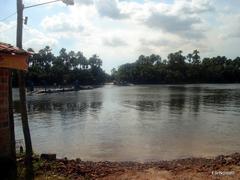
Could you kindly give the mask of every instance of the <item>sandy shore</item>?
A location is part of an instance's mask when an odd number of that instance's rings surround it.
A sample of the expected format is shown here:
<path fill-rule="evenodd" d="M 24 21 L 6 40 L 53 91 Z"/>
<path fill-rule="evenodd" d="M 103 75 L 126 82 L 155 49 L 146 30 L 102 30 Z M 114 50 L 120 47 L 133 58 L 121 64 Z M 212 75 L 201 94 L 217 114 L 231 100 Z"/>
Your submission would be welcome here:
<path fill-rule="evenodd" d="M 145 180 L 146 179 L 168 180 L 173 179 L 192 179 L 196 180 L 205 179 L 240 179 L 240 153 L 235 153 L 235 154 L 223 156 L 223 155 L 211 159 L 201 158 L 194 158 L 182 159 L 170 161 L 164 161 L 143 163 L 131 162 L 99 162 L 81 161 L 80 159 L 72 160 L 63 159 L 59 159 L 52 161 L 35 158 L 34 163 L 35 165 L 36 179 L 102 179 L 107 180 L 118 179 L 122 180 L 131 179 Z"/>

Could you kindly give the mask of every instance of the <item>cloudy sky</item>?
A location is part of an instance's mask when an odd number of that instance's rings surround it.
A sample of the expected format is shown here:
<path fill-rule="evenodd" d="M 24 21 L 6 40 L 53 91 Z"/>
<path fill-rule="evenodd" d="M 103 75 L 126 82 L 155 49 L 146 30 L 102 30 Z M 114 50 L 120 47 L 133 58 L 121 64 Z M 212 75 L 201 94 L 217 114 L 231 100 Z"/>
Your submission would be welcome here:
<path fill-rule="evenodd" d="M 117 67 L 121 64 L 135 61 L 140 54 L 148 55 L 154 53 L 159 54 L 164 58 L 171 52 L 182 50 L 186 54 L 190 52 L 194 49 L 199 49 L 202 56 L 207 56 L 224 55 L 230 58 L 233 58 L 240 55 L 240 0 L 75 0 L 75 6 L 67 6 L 60 2 L 49 5 L 25 9 L 24 15 L 28 17 L 28 25 L 24 25 L 24 31 L 23 42 L 24 48 L 32 47 L 36 51 L 49 44 L 55 54 L 63 47 L 69 50 L 81 51 L 88 57 L 96 53 L 103 61 L 103 67 L 108 73 L 113 67 Z M 4 18 L 16 11 L 16 3 L 14 0 L 8 1 L 4 0 L 0 0 L 0 41 L 15 44 L 16 35 L 16 14 L 6 19 Z M 25 6 L 48 1 L 46 0 L 23 0 Z"/>

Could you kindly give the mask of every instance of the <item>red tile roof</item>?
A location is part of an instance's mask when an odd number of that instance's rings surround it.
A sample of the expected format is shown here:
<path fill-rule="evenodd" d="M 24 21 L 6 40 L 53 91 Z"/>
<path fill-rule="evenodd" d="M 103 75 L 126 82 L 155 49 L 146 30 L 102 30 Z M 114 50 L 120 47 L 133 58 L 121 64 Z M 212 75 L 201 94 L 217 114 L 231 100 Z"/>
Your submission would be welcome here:
<path fill-rule="evenodd" d="M 12 45 L 0 42 L 0 53 L 9 54 L 25 54 L 23 55 L 32 54 L 22 49 L 12 46 Z"/>

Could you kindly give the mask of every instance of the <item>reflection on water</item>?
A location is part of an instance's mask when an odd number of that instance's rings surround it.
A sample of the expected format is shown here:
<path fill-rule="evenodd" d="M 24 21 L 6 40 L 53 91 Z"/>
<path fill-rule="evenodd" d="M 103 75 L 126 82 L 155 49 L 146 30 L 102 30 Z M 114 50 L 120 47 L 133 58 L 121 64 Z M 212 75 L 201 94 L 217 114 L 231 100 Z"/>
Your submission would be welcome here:
<path fill-rule="evenodd" d="M 57 153 L 59 157 L 65 157 L 74 158 L 79 157 L 86 160 L 123 160 L 143 161 L 181 158 L 192 156 L 213 156 L 218 154 L 229 153 L 239 151 L 240 145 L 238 138 L 240 135 L 239 126 L 240 128 L 240 85 L 235 84 L 229 85 L 212 85 L 204 84 L 202 85 L 152 85 L 140 86 L 118 87 L 109 85 L 102 88 L 86 91 L 41 95 L 28 96 L 27 104 L 34 149 L 37 153 Z M 21 123 L 19 119 L 19 103 L 17 99 L 14 102 L 16 116 L 16 135 L 18 139 L 23 137 L 21 129 Z"/>

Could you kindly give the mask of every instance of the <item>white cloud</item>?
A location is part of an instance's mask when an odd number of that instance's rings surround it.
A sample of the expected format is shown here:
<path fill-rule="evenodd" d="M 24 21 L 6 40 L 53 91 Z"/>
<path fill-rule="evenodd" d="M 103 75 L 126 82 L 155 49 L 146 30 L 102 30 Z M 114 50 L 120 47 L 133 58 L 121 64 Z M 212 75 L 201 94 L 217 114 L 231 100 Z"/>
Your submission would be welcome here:
<path fill-rule="evenodd" d="M 58 41 L 56 38 L 52 37 L 49 35 L 41 32 L 33 28 L 29 27 L 25 27 L 24 29 L 23 38 L 23 47 L 26 48 L 26 49 L 31 47 L 32 48 L 36 51 L 37 51 L 42 48 L 48 45 L 49 46 L 54 48 L 59 42 Z"/>
<path fill-rule="evenodd" d="M 63 47 L 65 47 L 70 50 L 81 51 L 88 57 L 96 52 L 103 60 L 103 67 L 109 71 L 113 66 L 117 66 L 123 63 L 133 61 L 141 54 L 159 53 L 164 58 L 169 53 L 180 49 L 186 52 L 190 52 L 194 49 L 199 49 L 203 56 L 208 55 L 227 55 L 234 56 L 238 54 L 239 50 L 237 49 L 240 45 L 239 36 L 240 14 L 236 6 L 239 2 L 235 0 L 234 1 L 214 0 L 176 0 L 172 2 L 162 0 L 158 1 L 144 0 L 146 1 L 126 0 L 75 0 L 75 5 L 67 8 L 60 8 L 65 4 L 57 2 L 58 6 L 51 6 L 51 11 L 53 15 L 46 16 L 40 20 L 40 25 L 32 27 L 26 26 L 24 32 L 24 47 L 28 48 L 31 46 L 35 49 L 39 49 L 47 45 L 53 46 L 52 50 Z M 10 42 L 15 45 L 15 35 L 16 31 L 13 23 L 0 23 L 0 33 L 8 28 L 13 28 L 0 34 L 0 41 Z M 44 1 L 25 0 L 26 4 L 34 4 Z M 49 9 L 45 8 L 45 12 L 50 11 Z"/>
<path fill-rule="evenodd" d="M 8 43 L 15 44 L 15 38 L 13 37 L 16 37 L 16 21 L 12 21 L 8 22 L 0 22 L 0 42 L 4 42 Z"/>
<path fill-rule="evenodd" d="M 80 5 L 82 4 L 85 5 L 90 5 L 94 3 L 93 0 L 75 0 L 74 2 Z"/>
<path fill-rule="evenodd" d="M 194 29 L 194 25 L 201 23 L 201 20 L 197 17 L 182 17 L 175 15 L 163 14 L 155 12 L 153 12 L 150 17 L 146 19 L 145 23 L 148 27 L 160 29 L 168 33 L 172 33 L 182 35 L 188 38 L 199 38 L 203 37 L 202 33 L 201 32 Z"/>
<path fill-rule="evenodd" d="M 175 1 L 175 2 L 171 9 L 172 12 L 175 13 L 180 14 L 178 13 L 189 14 L 199 14 L 209 12 L 214 12 L 215 10 L 212 0 L 177 0 L 179 1 Z"/>
<path fill-rule="evenodd" d="M 225 40 L 235 38 L 240 38 L 240 12 L 239 14 L 235 15 L 237 14 L 232 15 L 231 13 L 229 16 L 226 16 L 222 15 L 220 21 L 221 24 L 223 24 L 219 29 L 221 33 L 220 36 L 220 38 L 223 38 Z"/>
<path fill-rule="evenodd" d="M 96 8 L 97 9 L 100 16 L 107 17 L 114 19 L 121 19 L 126 18 L 129 16 L 127 15 L 122 13 L 119 7 L 118 6 L 118 1 L 116 0 L 95 0 L 95 4 Z"/>
<path fill-rule="evenodd" d="M 127 42 L 126 42 L 123 40 L 119 38 L 114 37 L 116 38 L 107 39 L 103 39 L 103 44 L 107 46 L 114 47 L 118 47 L 127 46 Z"/>
<path fill-rule="evenodd" d="M 45 30 L 53 32 L 79 32 L 83 31 L 84 27 L 81 25 L 79 21 L 75 20 L 70 16 L 66 16 L 66 14 L 60 13 L 60 14 L 52 16 L 53 17 L 46 17 L 42 20 L 41 25 Z"/>

